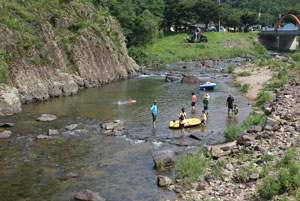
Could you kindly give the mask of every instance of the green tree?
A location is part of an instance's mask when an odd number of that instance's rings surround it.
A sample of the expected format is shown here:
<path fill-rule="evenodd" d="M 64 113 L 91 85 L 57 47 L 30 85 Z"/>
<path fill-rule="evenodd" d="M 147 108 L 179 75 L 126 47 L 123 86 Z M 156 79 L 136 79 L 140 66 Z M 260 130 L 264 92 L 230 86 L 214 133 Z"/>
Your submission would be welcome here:
<path fill-rule="evenodd" d="M 150 43 L 154 41 L 157 36 L 158 32 L 158 24 L 153 14 L 148 10 L 144 10 L 142 14 L 137 17 L 136 21 L 136 25 L 135 34 L 133 38 L 132 44 L 138 46 L 147 45 L 145 44 Z"/>
<path fill-rule="evenodd" d="M 259 22 L 258 18 L 258 14 L 254 12 L 248 12 L 250 11 L 246 12 L 241 15 L 241 19 L 242 23 L 246 25 L 246 24 L 250 25 L 254 25 L 258 23 Z"/>
<path fill-rule="evenodd" d="M 217 3 L 217 1 L 211 0 L 198 0 L 195 5 L 193 11 L 194 9 L 195 16 L 197 21 L 205 23 L 207 28 L 210 21 L 218 21 L 219 17 L 220 15 L 221 17 L 221 11 Z"/>

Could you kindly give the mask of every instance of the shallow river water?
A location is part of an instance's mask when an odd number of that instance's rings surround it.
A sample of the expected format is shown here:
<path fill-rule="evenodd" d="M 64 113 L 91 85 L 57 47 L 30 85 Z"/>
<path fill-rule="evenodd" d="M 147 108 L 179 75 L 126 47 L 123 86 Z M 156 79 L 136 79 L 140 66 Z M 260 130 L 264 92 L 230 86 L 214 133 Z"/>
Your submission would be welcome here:
<path fill-rule="evenodd" d="M 212 69 L 196 68 L 194 62 L 182 62 L 169 65 L 169 70 L 182 70 L 182 66 L 187 66 L 186 73 L 192 73 L 199 77 L 202 83 L 209 81 L 216 82 L 217 86 L 214 91 L 204 92 L 199 90 L 199 84 L 165 83 L 164 78 L 167 71 L 152 72 L 149 76 L 145 76 L 109 84 L 102 87 L 82 90 L 75 96 L 52 99 L 46 102 L 24 105 L 21 113 L 9 117 L 1 118 L 0 122 L 12 122 L 16 125 L 10 129 L 13 133 L 11 138 L 0 141 L 0 200 L 10 201 L 23 200 L 43 201 L 48 200 L 55 201 L 74 200 L 74 195 L 79 191 L 87 189 L 97 192 L 103 197 L 109 200 L 171 200 L 175 197 L 174 193 L 157 187 L 156 176 L 162 174 L 172 177 L 174 172 L 157 172 L 153 167 L 152 151 L 170 147 L 177 152 L 187 151 L 191 149 L 197 149 L 206 143 L 210 144 L 225 141 L 222 132 L 228 125 L 241 123 L 251 111 L 248 101 L 240 95 L 239 91 L 233 87 L 231 75 L 218 72 L 219 68 L 225 68 L 228 62 L 237 63 L 240 59 L 235 60 L 228 60 Z M 168 129 L 168 122 L 177 118 L 174 114 L 180 112 L 181 107 L 186 107 L 188 117 L 199 117 L 202 109 L 202 98 L 205 93 L 209 93 L 211 98 L 209 119 L 205 128 L 201 127 L 186 130 L 187 134 L 195 133 L 203 135 L 202 141 L 192 139 L 188 137 L 179 138 L 180 131 Z M 101 134 L 100 123 L 115 120 L 120 119 L 125 121 L 127 135 L 120 137 L 109 137 Z M 228 93 L 233 93 L 236 103 L 239 107 L 239 113 L 235 118 L 227 114 L 225 103 Z M 158 100 L 158 109 L 157 126 L 153 130 L 150 108 L 154 100 Z M 59 118 L 52 122 L 36 122 L 35 118 L 44 113 L 55 114 Z M 37 140 L 36 136 L 40 134 L 46 134 L 48 129 L 58 129 L 61 135 L 46 139 Z M 198 98 L 198 102 L 196 106 L 197 113 L 193 116 L 190 111 L 191 92 L 195 92 Z M 74 131 L 66 131 L 63 127 L 76 122 L 80 126 Z M 119 105 L 119 101 L 135 99 L 136 103 L 129 105 Z M 71 173 L 79 174 L 77 178 L 67 179 L 66 174 Z"/>

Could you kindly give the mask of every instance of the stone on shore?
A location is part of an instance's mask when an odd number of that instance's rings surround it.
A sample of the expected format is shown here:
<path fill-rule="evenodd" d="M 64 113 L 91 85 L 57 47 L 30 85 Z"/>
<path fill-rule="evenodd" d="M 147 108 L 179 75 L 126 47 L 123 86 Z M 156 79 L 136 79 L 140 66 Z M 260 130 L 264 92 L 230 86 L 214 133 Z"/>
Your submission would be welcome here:
<path fill-rule="evenodd" d="M 204 145 L 204 148 L 206 155 L 210 155 L 216 158 L 220 158 L 220 157 L 228 155 L 232 153 L 232 149 L 236 148 L 237 146 L 237 142 L 235 141 L 231 142 L 230 142 L 223 144 L 211 146 L 207 145 Z"/>
<path fill-rule="evenodd" d="M 248 130 L 249 133 L 254 133 L 261 132 L 263 130 L 262 126 L 250 126 Z"/>
<path fill-rule="evenodd" d="M 0 139 L 10 138 L 12 133 L 11 131 L 7 130 L 6 130 L 0 133 Z"/>
<path fill-rule="evenodd" d="M 181 81 L 181 83 L 200 83 L 200 80 L 194 75 L 183 75 L 183 77 Z"/>
<path fill-rule="evenodd" d="M 57 119 L 58 118 L 54 115 L 48 114 L 43 114 L 36 119 L 37 121 L 46 122 L 53 121 Z"/>
<path fill-rule="evenodd" d="M 58 130 L 54 129 L 48 129 L 48 135 L 50 136 L 54 135 L 58 135 L 59 134 Z"/>
<path fill-rule="evenodd" d="M 71 131 L 77 128 L 78 126 L 78 124 L 72 124 L 64 127 L 66 128 L 64 129 Z"/>
<path fill-rule="evenodd" d="M 256 143 L 256 139 L 252 136 L 248 134 L 244 134 L 240 135 L 240 136 L 238 140 L 237 139 L 237 144 L 242 145 L 243 145 L 250 146 L 248 145 L 254 144 Z"/>
<path fill-rule="evenodd" d="M 159 175 L 157 178 L 157 182 L 159 187 L 166 187 L 172 184 L 173 183 L 171 179 L 166 176 Z"/>
<path fill-rule="evenodd" d="M 160 166 L 166 167 L 168 166 L 172 166 L 175 161 L 175 155 L 173 151 L 171 150 L 161 150 L 163 151 L 158 151 L 153 153 L 153 157 L 155 165 L 156 168 L 160 168 Z"/>
<path fill-rule="evenodd" d="M 84 190 L 80 192 L 79 192 L 75 195 L 75 199 L 82 201 L 105 201 L 105 199 L 96 193 L 89 190 Z"/>
<path fill-rule="evenodd" d="M 263 130 L 271 131 L 275 131 L 279 130 L 280 126 L 280 121 L 274 120 L 276 119 L 268 118 L 267 119 L 267 120 L 264 124 L 263 128 L 265 129 Z"/>

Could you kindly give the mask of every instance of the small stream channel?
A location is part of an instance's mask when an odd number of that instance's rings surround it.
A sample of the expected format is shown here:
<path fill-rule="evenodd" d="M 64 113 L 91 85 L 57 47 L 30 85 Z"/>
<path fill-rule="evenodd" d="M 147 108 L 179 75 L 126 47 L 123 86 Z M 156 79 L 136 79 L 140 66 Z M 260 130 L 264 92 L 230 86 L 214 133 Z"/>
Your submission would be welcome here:
<path fill-rule="evenodd" d="M 133 79 L 112 83 L 101 87 L 81 90 L 76 96 L 59 98 L 40 103 L 24 105 L 21 113 L 8 117 L 1 118 L 1 122 L 14 122 L 16 126 L 10 129 L 13 134 L 11 138 L 0 141 L 0 192 L 1 200 L 9 201 L 26 200 L 43 201 L 47 200 L 56 201 L 74 200 L 74 195 L 79 191 L 87 189 L 97 192 L 103 197 L 109 200 L 157 200 L 174 199 L 175 193 L 157 187 L 156 176 L 162 174 L 172 177 L 174 171 L 161 173 L 153 169 L 152 151 L 169 147 L 179 153 L 200 147 L 204 144 L 223 142 L 222 131 L 232 124 L 238 124 L 243 122 L 252 109 L 247 100 L 241 96 L 239 91 L 233 87 L 232 75 L 219 72 L 228 65 L 238 63 L 243 60 L 238 58 L 222 61 L 213 68 L 195 67 L 196 62 L 181 62 L 168 65 L 167 70 L 179 70 L 196 75 L 203 83 L 207 81 L 216 82 L 217 86 L 214 91 L 204 92 L 199 90 L 199 84 L 165 83 L 164 78 L 168 71 L 157 71 Z M 195 117 L 199 118 L 202 107 L 202 97 L 206 92 L 211 96 L 210 113 L 207 126 L 187 129 L 186 133 L 197 133 L 203 135 L 202 140 L 196 140 L 188 137 L 180 138 L 180 131 L 168 129 L 168 122 L 176 118 L 175 114 L 180 112 L 181 107 L 186 107 L 188 117 L 193 117 L 190 111 L 191 92 L 195 92 L 198 98 L 197 111 Z M 101 130 L 100 123 L 116 119 L 124 120 L 128 135 L 120 137 L 110 137 L 99 134 Z M 228 116 L 225 102 L 229 93 L 233 93 L 236 103 L 239 107 L 239 113 L 236 117 Z M 156 129 L 152 129 L 152 118 L 150 114 L 150 108 L 154 99 L 158 100 L 158 113 Z M 52 122 L 36 122 L 35 118 L 44 113 L 55 114 L 59 118 Z M 36 136 L 40 134 L 46 134 L 48 129 L 58 129 L 61 135 L 46 139 L 37 140 Z M 66 131 L 63 127 L 76 122 L 79 126 L 75 131 Z M 121 105 L 117 102 L 130 99 L 136 100 L 136 104 L 126 105 Z M 79 174 L 77 178 L 67 179 L 66 174 L 71 173 Z M 183 66 L 187 67 L 184 71 Z"/>

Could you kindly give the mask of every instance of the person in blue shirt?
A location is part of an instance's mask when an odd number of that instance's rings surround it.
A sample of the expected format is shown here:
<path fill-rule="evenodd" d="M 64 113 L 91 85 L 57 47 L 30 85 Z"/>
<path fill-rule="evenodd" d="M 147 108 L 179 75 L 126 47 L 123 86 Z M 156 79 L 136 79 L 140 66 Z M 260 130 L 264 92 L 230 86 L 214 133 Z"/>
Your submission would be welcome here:
<path fill-rule="evenodd" d="M 151 108 L 151 112 L 153 119 L 153 127 L 155 127 L 155 123 L 157 114 L 157 102 L 155 99 L 154 103 Z"/>

